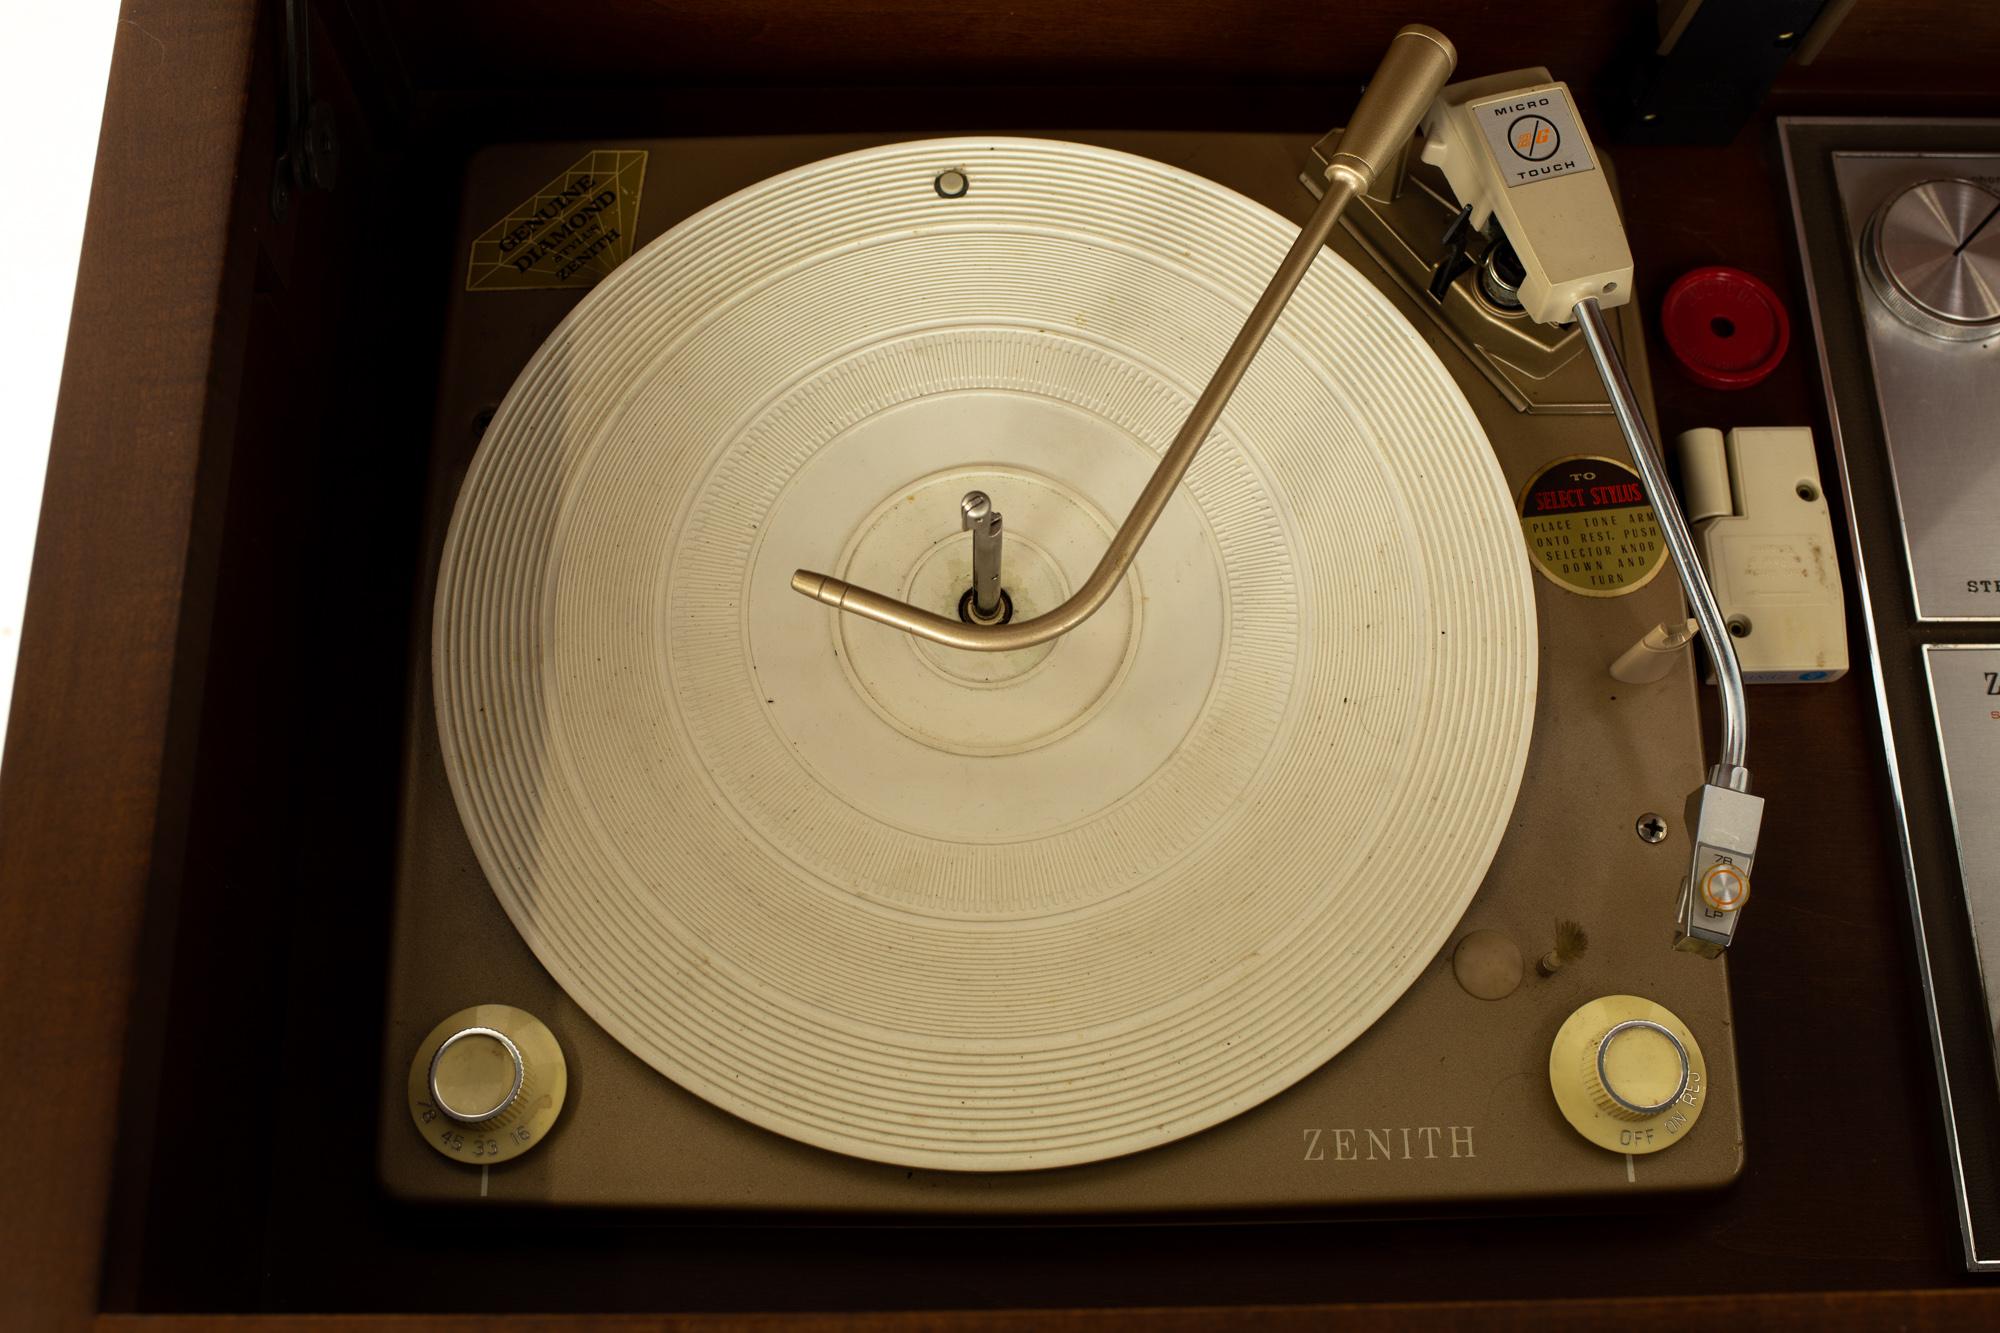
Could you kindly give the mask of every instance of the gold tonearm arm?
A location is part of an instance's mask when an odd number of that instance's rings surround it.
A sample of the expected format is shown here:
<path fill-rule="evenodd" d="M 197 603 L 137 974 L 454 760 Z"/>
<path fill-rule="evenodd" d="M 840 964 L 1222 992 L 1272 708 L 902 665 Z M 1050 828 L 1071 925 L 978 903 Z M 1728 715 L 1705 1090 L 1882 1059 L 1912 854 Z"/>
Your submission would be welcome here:
<path fill-rule="evenodd" d="M 1422 24 L 1399 29 L 1354 111 L 1336 153 L 1326 168 L 1327 187 L 1318 205 L 1276 271 L 1088 580 L 1060 606 L 1029 620 L 1000 624 L 963 623 L 822 573 L 801 569 L 791 577 L 794 590 L 824 603 L 947 646 L 985 652 L 1018 650 L 1047 642 L 1081 625 L 1104 605 L 1135 558 L 1312 261 L 1331 236 L 1348 201 L 1369 187 L 1379 170 L 1395 160 L 1455 67 L 1456 50 L 1442 34 Z"/>

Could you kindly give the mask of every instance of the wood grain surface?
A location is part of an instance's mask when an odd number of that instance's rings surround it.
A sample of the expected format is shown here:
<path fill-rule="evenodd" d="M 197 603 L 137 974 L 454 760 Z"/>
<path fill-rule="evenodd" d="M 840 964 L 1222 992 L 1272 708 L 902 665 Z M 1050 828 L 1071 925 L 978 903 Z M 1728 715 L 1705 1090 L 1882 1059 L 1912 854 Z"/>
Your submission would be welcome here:
<path fill-rule="evenodd" d="M 865 1329 L 897 1333 L 1010 1333 L 1018 1329 L 1053 1333 L 1207 1333 L 1212 1330 L 1349 1330 L 1353 1333 L 1399 1333 L 1403 1330 L 1482 1330 L 1488 1333 L 1569 1333 L 1614 1328 L 1630 1333 L 1681 1333 L 1694 1327 L 1752 1327 L 1772 1333 L 1817 1333 L 1821 1330 L 1894 1329 L 1912 1333 L 1992 1328 L 1994 1302 L 1975 1290 L 1548 1302 L 1449 1302 L 1177 1309 L 1154 1306 L 1114 1310 L 1036 1309 L 1003 1312 L 948 1310 L 878 1314 L 721 1315 L 289 1316 L 210 1317 L 102 1316 L 96 1322 L 97 1333 L 193 1333 L 213 1329 L 234 1333 L 467 1333 L 479 1330 L 513 1333 L 839 1333 Z"/>
<path fill-rule="evenodd" d="M 1476 1312 L 1486 1328 L 1663 1327 L 1708 1319 L 1779 1327 L 1972 1327 L 2000 1322 L 1992 1295 L 1959 1291 L 1957 1248 L 1867 679 L 1754 691 L 1751 764 L 1770 807 L 1757 912 L 1731 959 L 1749 1140 L 1746 1176 L 1731 1193 L 1627 1218 L 1458 1218 L 1389 1224 L 984 1231 L 737 1229 L 610 1216 L 541 1223 L 390 1210 L 373 1192 L 368 1145 L 333 1136 L 300 1159 L 278 1157 L 256 1058 L 225 1072 L 221 1102 L 201 1102 L 203 1064 L 274 1042 L 326 1040 L 339 1068 L 372 1068 L 417 506 L 408 444 L 426 439 L 457 164 L 477 145 L 586 126 L 605 133 L 856 128 L 919 114 L 890 83 L 921 78 L 959 91 L 920 108 L 927 128 L 975 130 L 1024 105 L 1037 125 L 1201 119 L 1210 105 L 1309 141 L 1326 127 L 1326 86 L 1359 77 L 1407 10 L 1399 5 L 1052 4 L 766 3 L 343 7 L 327 19 L 362 73 L 347 92 L 337 63 L 320 68 L 355 150 L 332 203 L 285 230 L 266 223 L 274 38 L 249 0 L 193 8 L 130 0 L 119 31 L 0 794 L 0 1055 L 18 1093 L 0 1148 L 0 1323 L 80 1328 L 99 1310 L 790 1309 L 822 1329 L 862 1323 L 812 1310 L 900 1308 L 902 1328 L 1227 1327 L 1246 1322 L 1438 1327 L 1474 1321 L 1465 1306 L 1328 1305 L 1426 1296 L 1515 1299 Z M 1662 426 L 1824 423 L 1767 115 L 1726 149 L 1615 149 L 1647 306 L 1687 267 L 1721 261 L 1758 272 L 1793 304 L 1794 350 L 1767 384 L 1737 395 L 1698 388 L 1652 346 Z M 1994 9 L 1866 1 L 1815 72 L 1786 80 L 1808 104 L 1858 88 L 1878 111 L 1993 95 Z M 1488 67 L 1602 63 L 1635 9 L 1604 0 L 1542 29 L 1492 5 L 1440 4 L 1429 15 Z M 309 1321 L 274 1315 L 244 1328 L 438 1326 L 413 1319 Z M 765 1319 L 603 1321 L 603 1328 L 766 1328 Z M 848 84 L 847 100 L 760 86 L 790 78 Z M 135 1315 L 103 1317 L 105 1327 L 211 1325 Z"/>
<path fill-rule="evenodd" d="M 227 436 L 237 378 L 231 350 L 248 293 L 242 203 L 235 186 L 250 80 L 255 11 L 249 2 L 201 6 L 129 0 L 117 29 L 95 184 L 88 208 L 70 341 L 63 370 L 0 788 L 0 1054 L 11 1091 L 0 1158 L 0 1309 L 14 1328 L 73 1326 L 96 1308 L 130 1003 L 141 964 L 141 923 L 150 894 L 172 896 L 206 650 L 205 609 L 214 551 L 204 545 L 228 459 L 213 443 Z"/>
<path fill-rule="evenodd" d="M 1476 0 L 1363 0 L 1334 6 L 1305 0 L 1103 0 L 1081 5 L 1061 0 L 871 0 L 616 0 L 554 11 L 526 0 L 380 0 L 381 25 L 416 88 L 460 90 L 531 85 L 602 87 L 644 81 L 719 83 L 938 83 L 1083 77 L 1128 82 L 1189 78 L 1244 84 L 1273 80 L 1346 82 L 1365 78 L 1392 32 L 1411 20 L 1433 24 L 1454 40 L 1467 67 L 1487 71 L 1542 65 L 1580 84 L 1605 65 L 1637 27 L 1652 22 L 1655 7 L 1641 0 L 1577 0 L 1552 11 Z M 1812 66 L 1787 70 L 1783 87 L 1846 92 L 1921 85 L 1934 92 L 1991 93 L 2000 51 L 2000 18 L 1992 7 L 1949 0 L 1862 0 Z"/>

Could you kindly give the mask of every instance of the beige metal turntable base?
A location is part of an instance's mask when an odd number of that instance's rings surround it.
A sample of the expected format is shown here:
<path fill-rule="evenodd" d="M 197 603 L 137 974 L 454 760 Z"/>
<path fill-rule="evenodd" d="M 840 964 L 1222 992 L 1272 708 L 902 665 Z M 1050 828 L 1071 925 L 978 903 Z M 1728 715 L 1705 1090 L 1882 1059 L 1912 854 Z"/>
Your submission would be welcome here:
<path fill-rule="evenodd" d="M 1680 867 L 1686 860 L 1679 805 L 1703 771 L 1692 671 L 1685 661 L 1657 685 L 1621 686 L 1604 667 L 1650 627 L 1685 614 L 1677 586 L 1663 577 L 1621 597 L 1582 596 L 1537 576 L 1542 671 L 1534 740 L 1511 828 L 1475 901 L 1440 953 L 1390 1012 L 1328 1065 L 1256 1108 L 1180 1142 L 1098 1164 L 999 1175 L 915 1170 L 840 1156 L 755 1127 L 680 1089 L 624 1049 L 574 1006 L 529 950 L 486 884 L 448 790 L 431 703 L 427 591 L 411 676 L 404 805 L 379 1132 L 383 1183 L 399 1199 L 812 1213 L 1020 1216 L 1256 1212 L 1574 1198 L 1716 1188 L 1735 1178 L 1742 1154 L 1725 965 L 1672 951 L 1670 921 Z M 404 1090 L 412 1052 L 442 1017 L 479 1002 L 516 1005 L 547 1021 L 567 1054 L 569 1087 L 562 1118 L 538 1150 L 488 1169 L 443 1159 L 413 1130 Z M 1548 1046 L 1566 1017 L 1583 1002 L 1612 992 L 1643 996 L 1675 1011 L 1698 1037 L 1708 1062 L 1709 1098 L 1700 1127 L 1670 1151 L 1634 1159 L 1590 1145 L 1567 1126 L 1548 1091 Z M 737 187 L 882 138 L 831 137 L 544 145 L 487 151 L 468 171 L 457 263 L 464 264 L 475 237 L 592 149 L 644 149 L 649 154 L 634 233 L 640 244 Z M 563 290 L 459 290 L 453 299 L 432 466 L 425 567 L 434 578 L 451 508 L 486 414 L 581 293 Z M 1435 348 L 1482 420 L 1512 490 L 1558 459 L 1624 456 L 1609 416 L 1518 414 L 1343 231 L 1336 248 L 1380 286 Z M 1312 204 L 1296 183 L 1309 135 L 1060 135 L 1136 152 L 1206 175 L 1297 220 Z M 1500 999 L 1475 998 L 1455 977 L 1451 953 L 1463 937 L 1489 931 L 1516 945 L 1527 966 L 1517 989 Z M 1590 942 L 1582 956 L 1545 979 L 1534 962 L 1554 947 L 1558 920 L 1581 923 Z M 1647 812 L 1665 816 L 1669 835 L 1652 845 L 1634 832 Z M 1644 373 L 1631 307 L 1623 331 L 1634 373 Z"/>

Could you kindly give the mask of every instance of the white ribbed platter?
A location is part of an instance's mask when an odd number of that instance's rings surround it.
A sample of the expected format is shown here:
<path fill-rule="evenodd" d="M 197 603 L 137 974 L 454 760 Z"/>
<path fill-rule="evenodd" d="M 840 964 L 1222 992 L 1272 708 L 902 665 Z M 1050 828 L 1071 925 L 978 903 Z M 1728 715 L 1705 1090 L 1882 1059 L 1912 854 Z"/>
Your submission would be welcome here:
<path fill-rule="evenodd" d="M 500 902 L 543 964 L 596 1022 L 670 1079 L 755 1124 L 843 1153 L 911 1166 L 1007 1171 L 1088 1162 L 1160 1144 L 1220 1122 L 1299 1080 L 1364 1032 L 1431 962 L 1480 883 L 1509 817 L 1529 743 L 1537 660 L 1532 579 L 1502 479 L 1475 417 L 1431 351 L 1364 278 L 1322 253 L 1111 605 L 1054 645 L 998 657 L 941 649 L 806 600 L 788 586 L 803 566 L 953 611 L 970 575 L 957 498 L 983 488 L 1006 517 L 1006 582 L 1023 616 L 1055 604 L 1086 576 L 1297 229 L 1217 184 L 1135 156 L 1049 140 L 983 139 L 903 143 L 815 163 L 727 198 L 644 247 L 585 299 L 531 360 L 490 425 L 458 501 L 439 578 L 434 645 L 436 708 L 446 763 L 469 838 Z M 933 187 L 948 168 L 970 182 L 958 199 Z"/>

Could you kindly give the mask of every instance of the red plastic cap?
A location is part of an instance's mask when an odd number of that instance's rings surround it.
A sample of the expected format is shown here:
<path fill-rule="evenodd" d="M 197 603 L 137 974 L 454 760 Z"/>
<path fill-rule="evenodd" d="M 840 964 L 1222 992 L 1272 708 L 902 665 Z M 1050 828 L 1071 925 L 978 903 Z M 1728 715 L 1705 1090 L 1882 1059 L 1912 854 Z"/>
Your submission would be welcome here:
<path fill-rule="evenodd" d="M 1790 322 L 1785 306 L 1771 287 L 1745 271 L 1714 265 L 1693 270 L 1679 278 L 1667 292 L 1661 311 L 1662 331 L 1671 350 L 1691 377 L 1708 388 L 1745 389 L 1761 382 L 1778 366 L 1789 346 Z"/>

